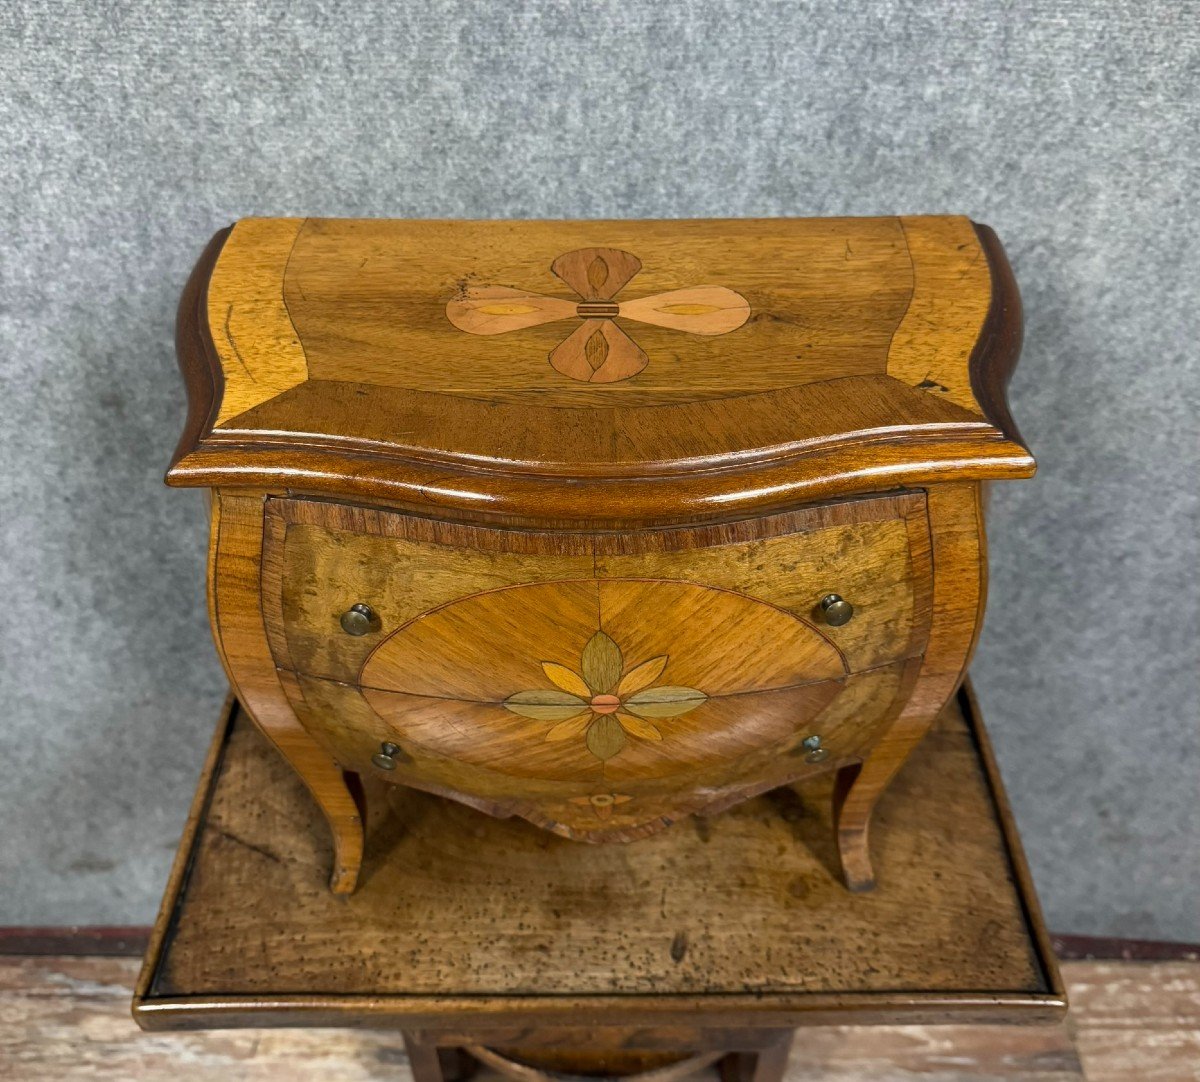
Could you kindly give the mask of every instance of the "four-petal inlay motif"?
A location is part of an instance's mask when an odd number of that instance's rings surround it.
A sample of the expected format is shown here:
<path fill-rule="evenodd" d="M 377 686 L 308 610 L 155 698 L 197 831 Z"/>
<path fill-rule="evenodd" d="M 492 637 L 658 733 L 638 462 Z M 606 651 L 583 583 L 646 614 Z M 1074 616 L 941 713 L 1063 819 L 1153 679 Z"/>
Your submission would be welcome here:
<path fill-rule="evenodd" d="M 503 285 L 465 286 L 446 304 L 446 316 L 456 328 L 475 335 L 495 335 L 574 318 L 583 321 L 549 353 L 549 364 L 559 373 L 582 382 L 599 383 L 619 382 L 637 375 L 648 364 L 647 356 L 616 318 L 704 336 L 723 335 L 741 327 L 750 317 L 750 305 L 743 295 L 724 286 L 706 285 L 687 287 L 627 301 L 617 301 L 617 295 L 642 268 L 641 260 L 631 253 L 614 248 L 584 248 L 560 255 L 551 265 L 552 272 L 578 295 L 578 300 L 569 300 Z"/>

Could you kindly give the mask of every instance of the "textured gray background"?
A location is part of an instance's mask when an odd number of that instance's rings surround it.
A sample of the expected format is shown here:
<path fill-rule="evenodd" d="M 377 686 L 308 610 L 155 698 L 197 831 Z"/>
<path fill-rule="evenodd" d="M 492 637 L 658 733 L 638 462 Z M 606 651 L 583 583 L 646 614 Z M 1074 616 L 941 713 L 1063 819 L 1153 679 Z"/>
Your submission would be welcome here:
<path fill-rule="evenodd" d="M 974 671 L 1051 925 L 1056 931 L 1200 940 L 1198 822 L 1198 394 L 1200 9 L 1174 2 L 702 3 L 231 3 L 167 4 L 6 3 L 0 11 L 0 480 L 3 675 L 0 696 L 0 924 L 150 921 L 223 690 L 203 607 L 205 526 L 200 493 L 165 491 L 159 480 L 183 420 L 183 392 L 172 358 L 172 311 L 188 270 L 213 230 L 244 214 L 485 217 L 741 216 L 964 212 L 995 226 L 1011 254 L 1027 307 L 1026 352 L 1011 389 L 1016 417 L 1042 464 L 1038 479 L 995 490 L 992 519 L 993 602 Z"/>

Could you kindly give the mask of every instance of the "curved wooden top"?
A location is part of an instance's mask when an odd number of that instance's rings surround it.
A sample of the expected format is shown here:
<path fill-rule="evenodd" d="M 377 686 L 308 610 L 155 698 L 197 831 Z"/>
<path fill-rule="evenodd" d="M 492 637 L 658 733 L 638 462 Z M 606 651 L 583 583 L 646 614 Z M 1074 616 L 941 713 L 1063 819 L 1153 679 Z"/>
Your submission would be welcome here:
<path fill-rule="evenodd" d="M 549 222 L 245 219 L 213 238 L 187 285 L 180 308 L 176 342 L 190 400 L 189 422 L 167 477 L 169 484 L 285 489 L 391 502 L 445 517 L 507 516 L 595 522 L 734 516 L 799 502 L 936 481 L 1029 476 L 1035 465 L 1009 418 L 1003 390 L 1021 347 L 1019 298 L 1003 252 L 992 231 L 958 216 L 864 219 Z"/>

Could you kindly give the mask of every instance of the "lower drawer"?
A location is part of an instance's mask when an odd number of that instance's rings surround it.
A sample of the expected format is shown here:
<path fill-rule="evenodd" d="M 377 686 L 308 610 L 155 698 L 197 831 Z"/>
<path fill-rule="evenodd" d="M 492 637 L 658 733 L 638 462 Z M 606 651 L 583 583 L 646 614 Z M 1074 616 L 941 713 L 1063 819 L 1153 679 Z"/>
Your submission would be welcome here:
<path fill-rule="evenodd" d="M 545 740 L 547 732 L 562 721 L 523 717 L 500 706 L 381 691 L 315 677 L 281 674 L 299 718 L 344 768 L 453 798 L 493 815 L 517 815 L 564 836 L 585 841 L 628 841 L 651 833 L 690 813 L 719 810 L 760 792 L 856 761 L 871 747 L 900 697 L 916 661 L 903 661 L 861 673 L 790 688 L 713 697 L 684 713 L 651 719 L 665 736 L 659 741 L 622 730 L 624 742 L 619 754 L 601 758 L 588 746 L 587 729 L 614 715 L 581 712 L 577 730 L 560 740 Z M 378 758 L 387 744 L 387 759 Z"/>

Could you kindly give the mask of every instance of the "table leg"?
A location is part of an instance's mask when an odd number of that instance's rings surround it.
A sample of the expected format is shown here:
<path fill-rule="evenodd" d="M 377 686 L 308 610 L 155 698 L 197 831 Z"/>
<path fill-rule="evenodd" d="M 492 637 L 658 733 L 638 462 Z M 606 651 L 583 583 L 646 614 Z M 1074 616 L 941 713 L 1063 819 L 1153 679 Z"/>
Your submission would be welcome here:
<path fill-rule="evenodd" d="M 719 1066 L 722 1082 L 782 1082 L 786 1069 L 795 1031 L 781 1031 L 774 1044 L 757 1052 L 745 1052 L 731 1053 L 723 1058 Z"/>
<path fill-rule="evenodd" d="M 423 1042 L 419 1034 L 405 1032 L 402 1035 L 414 1082 L 459 1082 L 472 1074 L 476 1065 L 465 1052 L 456 1048 L 438 1048 L 435 1044 Z"/>
<path fill-rule="evenodd" d="M 435 1046 L 422 1043 L 412 1035 L 404 1032 L 403 1039 L 414 1082 L 445 1082 L 438 1051 Z"/>

